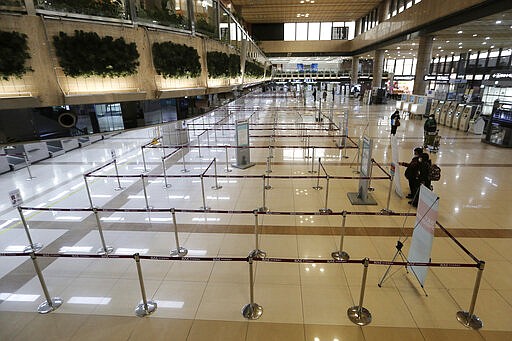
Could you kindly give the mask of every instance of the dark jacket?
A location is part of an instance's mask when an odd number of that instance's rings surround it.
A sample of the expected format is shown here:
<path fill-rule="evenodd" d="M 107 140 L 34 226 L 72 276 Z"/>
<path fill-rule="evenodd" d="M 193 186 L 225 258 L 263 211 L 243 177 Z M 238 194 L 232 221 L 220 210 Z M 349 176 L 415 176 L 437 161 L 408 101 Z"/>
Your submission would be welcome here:
<path fill-rule="evenodd" d="M 419 177 L 420 167 L 419 156 L 414 156 L 410 163 L 402 163 L 402 165 L 407 167 L 404 173 L 405 177 L 408 179 L 414 179 Z"/>
<path fill-rule="evenodd" d="M 425 122 L 424 127 L 424 131 L 427 132 L 436 132 L 437 130 L 437 124 L 435 120 L 435 119 L 428 118 Z"/>

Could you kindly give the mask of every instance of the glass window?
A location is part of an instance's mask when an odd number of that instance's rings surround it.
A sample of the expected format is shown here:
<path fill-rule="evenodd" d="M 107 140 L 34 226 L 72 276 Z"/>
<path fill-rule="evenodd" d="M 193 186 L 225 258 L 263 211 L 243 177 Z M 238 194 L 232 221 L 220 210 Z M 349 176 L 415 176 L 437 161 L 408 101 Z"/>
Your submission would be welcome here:
<path fill-rule="evenodd" d="M 407 0 L 406 7 L 407 8 L 408 8 L 412 7 L 413 3 L 413 0 Z"/>
<path fill-rule="evenodd" d="M 395 71 L 395 75 L 403 75 L 404 61 L 403 59 L 398 59 L 396 60 Z"/>
<path fill-rule="evenodd" d="M 295 23 L 284 23 L 284 40 L 287 41 L 291 41 L 295 40 Z"/>
<path fill-rule="evenodd" d="M 232 41 L 236 41 L 237 39 L 237 29 L 236 31 L 237 24 L 235 23 L 231 23 L 230 26 L 230 40 Z"/>
<path fill-rule="evenodd" d="M 296 23 L 296 40 L 307 40 L 308 27 L 308 23 Z"/>
<path fill-rule="evenodd" d="M 388 59 L 387 61 L 386 59 L 385 67 L 385 71 L 392 73 L 394 72 L 394 61 L 395 63 L 394 59 Z"/>
<path fill-rule="evenodd" d="M 333 27 L 332 30 L 332 34 L 331 39 L 334 40 L 347 40 L 348 38 L 348 28 L 346 27 Z"/>
<path fill-rule="evenodd" d="M 345 22 L 345 25 L 348 29 L 348 38 L 349 40 L 354 39 L 355 33 L 355 21 L 350 21 L 352 22 Z"/>
<path fill-rule="evenodd" d="M 317 22 L 317 23 L 310 22 L 309 24 L 308 31 L 308 40 L 319 40 L 320 32 L 320 23 Z"/>
<path fill-rule="evenodd" d="M 411 59 L 405 59 L 404 61 L 403 74 L 406 75 L 412 75 L 413 73 L 412 68 L 413 60 Z"/>
<path fill-rule="evenodd" d="M 173 5 L 170 1 L 165 2 L 154 0 L 149 0 L 142 2 L 135 2 L 135 7 L 137 14 L 137 20 L 148 23 L 185 29 L 190 29 L 190 23 L 188 15 L 187 2 L 186 0 L 176 0 Z"/>
<path fill-rule="evenodd" d="M 331 40 L 331 35 L 332 23 L 330 22 L 322 22 L 320 25 L 320 40 Z"/>
<path fill-rule="evenodd" d="M 398 0 L 398 13 L 400 13 L 404 11 L 404 1 L 406 0 Z"/>
<path fill-rule="evenodd" d="M 217 1 L 209 0 L 203 0 L 198 3 L 200 4 L 194 7 L 196 23 L 196 31 L 206 34 L 210 36 L 214 36 L 216 32 L 217 20 Z M 171 1 L 167 1 L 168 5 L 172 7 Z"/>

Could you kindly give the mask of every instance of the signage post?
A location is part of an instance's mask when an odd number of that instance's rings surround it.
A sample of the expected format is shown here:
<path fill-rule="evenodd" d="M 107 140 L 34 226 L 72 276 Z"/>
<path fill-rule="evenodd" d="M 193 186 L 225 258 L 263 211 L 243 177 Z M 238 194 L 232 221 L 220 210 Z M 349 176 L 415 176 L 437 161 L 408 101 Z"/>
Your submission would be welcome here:
<path fill-rule="evenodd" d="M 361 164 L 360 173 L 359 188 L 358 192 L 352 192 L 346 193 L 352 205 L 377 205 L 377 203 L 368 191 L 369 183 L 370 179 L 367 178 L 371 176 L 373 140 L 368 137 L 364 136 L 362 142 L 362 147 Z"/>
<path fill-rule="evenodd" d="M 236 154 L 236 164 L 232 164 L 232 168 L 233 167 L 241 169 L 245 169 L 254 166 L 254 163 L 250 162 L 249 134 L 249 123 L 247 119 L 244 120 L 238 120 L 236 123 L 236 141 L 237 145 Z"/>

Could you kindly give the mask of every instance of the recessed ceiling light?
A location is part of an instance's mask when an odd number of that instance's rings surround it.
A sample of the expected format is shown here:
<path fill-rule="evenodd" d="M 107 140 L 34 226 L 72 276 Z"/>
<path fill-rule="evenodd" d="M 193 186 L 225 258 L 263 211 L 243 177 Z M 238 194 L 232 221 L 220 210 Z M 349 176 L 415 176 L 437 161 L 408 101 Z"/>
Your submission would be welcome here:
<path fill-rule="evenodd" d="M 398 46 L 397 48 L 399 51 L 400 47 L 400 46 Z"/>
<path fill-rule="evenodd" d="M 503 22 L 501 20 L 497 20 L 496 23 L 496 24 L 500 24 Z"/>
<path fill-rule="evenodd" d="M 456 33 L 461 34 L 464 32 L 461 30 L 460 30 Z"/>
<path fill-rule="evenodd" d="M 474 34 L 471 36 L 475 37 L 479 35 L 478 34 Z"/>
<path fill-rule="evenodd" d="M 485 40 L 489 40 L 491 38 L 489 37 L 485 37 Z"/>
<path fill-rule="evenodd" d="M 488 43 L 486 42 L 481 43 L 484 45 L 485 45 Z"/>
<path fill-rule="evenodd" d="M 385 50 L 385 52 L 388 52 L 388 50 Z"/>
<path fill-rule="evenodd" d="M 459 49 L 462 49 L 464 47 L 460 46 L 459 45 Z"/>
<path fill-rule="evenodd" d="M 435 36 L 433 39 L 434 40 L 436 40 Z"/>
<path fill-rule="evenodd" d="M 441 51 L 440 49 L 440 52 L 444 52 L 443 48 Z"/>
<path fill-rule="evenodd" d="M 471 49 L 467 50 L 470 52 L 473 50 Z"/>
<path fill-rule="evenodd" d="M 438 49 L 441 49 L 443 47 L 439 46 Z"/>
<path fill-rule="evenodd" d="M 411 51 L 413 51 L 412 47 L 410 50 Z"/>
<path fill-rule="evenodd" d="M 491 45 L 490 48 L 494 48 L 495 46 L 496 45 Z"/>
<path fill-rule="evenodd" d="M 417 44 L 413 42 L 412 45 L 413 46 L 415 46 Z"/>
<path fill-rule="evenodd" d="M 459 41 L 458 45 L 462 45 L 464 43 L 460 42 Z"/>
<path fill-rule="evenodd" d="M 446 43 L 449 43 L 451 41 L 447 40 L 446 39 Z"/>

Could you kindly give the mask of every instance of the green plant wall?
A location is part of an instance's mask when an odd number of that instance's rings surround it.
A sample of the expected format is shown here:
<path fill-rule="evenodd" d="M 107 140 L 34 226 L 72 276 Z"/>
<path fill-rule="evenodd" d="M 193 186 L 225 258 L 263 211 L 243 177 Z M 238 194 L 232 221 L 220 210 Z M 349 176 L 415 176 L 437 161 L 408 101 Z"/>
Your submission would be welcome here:
<path fill-rule="evenodd" d="M 201 69 L 200 58 L 196 49 L 192 47 L 182 44 L 177 44 L 170 42 L 166 42 L 162 43 L 153 43 L 152 47 L 153 61 L 157 73 L 166 78 L 168 77 L 172 78 L 189 77 L 195 78 L 201 75 Z"/>
<path fill-rule="evenodd" d="M 220 78 L 229 76 L 229 57 L 227 54 L 220 52 L 213 51 L 211 52 L 207 52 L 207 63 L 208 73 L 210 78 Z"/>
<path fill-rule="evenodd" d="M 241 74 L 241 65 L 240 57 L 239 55 L 231 54 L 229 56 L 229 73 L 230 77 L 236 77 Z"/>
<path fill-rule="evenodd" d="M 76 77 L 88 77 L 92 76 L 113 77 L 121 77 L 131 75 L 137 72 L 139 54 L 135 43 L 126 43 L 123 37 L 115 39 L 110 36 L 101 37 L 95 32 L 86 32 L 76 30 L 73 36 L 69 36 L 63 32 L 59 32 L 59 35 L 52 37 L 59 63 L 67 76 Z"/>
<path fill-rule="evenodd" d="M 27 35 L 14 31 L 10 32 L 4 31 L 0 31 L 0 77 L 5 80 L 7 80 L 11 77 L 21 78 L 27 71 L 33 71 L 30 67 L 26 66 L 26 61 L 31 58 L 27 42 Z"/>
<path fill-rule="evenodd" d="M 259 65 L 259 64 L 254 62 L 246 61 L 245 66 L 245 73 L 246 75 L 259 78 L 264 76 L 264 70 L 263 66 Z"/>

